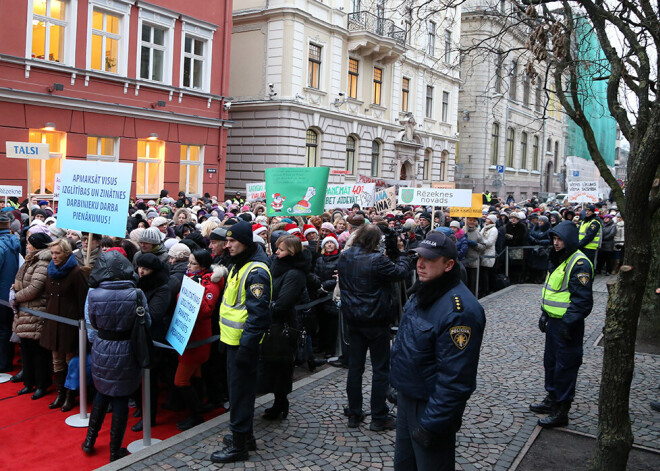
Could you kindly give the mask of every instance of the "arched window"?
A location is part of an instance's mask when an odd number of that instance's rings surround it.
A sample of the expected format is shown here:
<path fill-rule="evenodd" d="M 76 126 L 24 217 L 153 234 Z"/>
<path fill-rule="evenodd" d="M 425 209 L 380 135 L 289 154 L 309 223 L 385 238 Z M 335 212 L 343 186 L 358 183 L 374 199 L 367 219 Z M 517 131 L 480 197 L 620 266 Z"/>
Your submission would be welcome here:
<path fill-rule="evenodd" d="M 558 141 L 555 141 L 554 146 L 554 161 L 555 171 L 558 172 L 560 168 L 559 161 L 559 145 Z"/>
<path fill-rule="evenodd" d="M 528 137 L 527 133 L 523 132 L 521 134 L 521 159 L 520 168 L 522 169 L 526 169 L 527 167 L 527 141 Z"/>
<path fill-rule="evenodd" d="M 381 156 L 381 145 L 379 141 L 375 140 L 372 142 L 371 161 L 371 174 L 374 178 L 379 176 Z"/>
<path fill-rule="evenodd" d="M 355 172 L 355 160 L 356 140 L 353 136 L 348 136 L 346 140 L 346 155 L 345 170 L 349 171 L 351 174 Z"/>
<path fill-rule="evenodd" d="M 507 143 L 506 166 L 509 167 L 513 167 L 514 163 L 514 155 L 515 133 L 514 129 L 510 127 L 507 132 Z"/>
<path fill-rule="evenodd" d="M 308 129 L 306 133 L 306 163 L 307 167 L 318 167 L 318 133 L 312 129 Z"/>
<path fill-rule="evenodd" d="M 499 138 L 499 123 L 493 123 L 492 127 L 491 144 L 491 165 L 498 165 L 498 160 Z"/>
<path fill-rule="evenodd" d="M 537 171 L 539 170 L 539 138 L 538 136 L 534 136 L 533 146 L 532 165 L 532 170 Z"/>

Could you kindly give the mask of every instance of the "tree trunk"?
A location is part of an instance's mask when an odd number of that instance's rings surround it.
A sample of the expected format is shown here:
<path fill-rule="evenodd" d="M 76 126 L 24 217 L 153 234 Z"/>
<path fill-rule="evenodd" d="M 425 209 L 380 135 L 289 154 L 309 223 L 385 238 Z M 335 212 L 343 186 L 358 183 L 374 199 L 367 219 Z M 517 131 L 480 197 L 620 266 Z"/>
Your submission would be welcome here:
<path fill-rule="evenodd" d="M 656 294 L 655 290 L 660 287 L 660 217 L 654 216 L 652 222 L 650 243 L 651 257 L 652 257 L 642 304 L 638 328 L 637 341 L 660 347 L 660 295 Z"/>

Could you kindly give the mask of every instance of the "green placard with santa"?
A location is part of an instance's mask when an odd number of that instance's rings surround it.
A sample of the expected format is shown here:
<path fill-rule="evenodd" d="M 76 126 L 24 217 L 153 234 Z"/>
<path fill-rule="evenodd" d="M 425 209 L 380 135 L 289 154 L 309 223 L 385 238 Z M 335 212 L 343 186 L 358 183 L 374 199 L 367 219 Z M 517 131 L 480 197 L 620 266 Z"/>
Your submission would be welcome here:
<path fill-rule="evenodd" d="M 328 183 L 329 167 L 278 167 L 265 170 L 267 209 L 267 216 L 304 216 L 321 215 L 324 211 L 325 197 Z"/>

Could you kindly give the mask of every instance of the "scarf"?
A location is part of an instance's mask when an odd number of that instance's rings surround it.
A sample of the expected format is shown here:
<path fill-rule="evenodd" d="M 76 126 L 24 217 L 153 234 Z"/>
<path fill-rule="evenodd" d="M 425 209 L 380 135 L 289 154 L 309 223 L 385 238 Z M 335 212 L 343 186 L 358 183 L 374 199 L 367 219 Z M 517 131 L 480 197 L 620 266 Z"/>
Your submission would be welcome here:
<path fill-rule="evenodd" d="M 74 267 L 78 266 L 78 262 L 75 255 L 72 253 L 64 264 L 60 267 L 56 266 L 53 260 L 51 260 L 48 266 L 47 271 L 48 276 L 52 279 L 60 279 L 66 277 L 71 271 Z"/>
<path fill-rule="evenodd" d="M 333 250 L 335 251 L 330 252 L 326 252 L 323 254 L 325 257 L 334 256 L 332 255 L 337 255 L 339 253 L 338 249 Z"/>
<path fill-rule="evenodd" d="M 424 283 L 419 283 L 416 291 L 417 297 L 417 304 L 420 309 L 428 309 L 434 302 L 460 283 L 460 269 L 456 261 L 452 270 L 434 279 Z"/>

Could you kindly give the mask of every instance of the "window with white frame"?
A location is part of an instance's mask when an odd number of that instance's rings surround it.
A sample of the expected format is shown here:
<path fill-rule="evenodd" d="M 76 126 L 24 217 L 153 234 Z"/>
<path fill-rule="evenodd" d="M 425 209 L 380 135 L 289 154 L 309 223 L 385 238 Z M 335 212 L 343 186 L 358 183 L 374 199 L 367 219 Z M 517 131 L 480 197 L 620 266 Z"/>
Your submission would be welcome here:
<path fill-rule="evenodd" d="M 202 195 L 202 180 L 203 158 L 203 147 L 198 145 L 181 145 L 180 150 L 180 166 L 179 191 L 183 191 L 188 195 Z"/>
<path fill-rule="evenodd" d="M 319 163 L 318 160 L 318 134 L 315 130 L 311 129 L 307 129 L 306 134 L 306 167 L 317 167 Z"/>
<path fill-rule="evenodd" d="M 448 123 L 449 102 L 449 92 L 445 91 L 443 91 L 442 98 L 442 121 L 446 123 L 447 121 Z"/>
<path fill-rule="evenodd" d="M 520 168 L 523 169 L 527 169 L 527 151 L 528 137 L 527 133 L 523 132 L 521 134 L 521 140 L 520 144 L 521 146 L 520 153 L 521 157 Z"/>
<path fill-rule="evenodd" d="M 162 141 L 147 139 L 139 139 L 137 147 L 136 186 L 136 193 L 138 196 L 143 195 L 157 195 L 163 186 L 163 176 L 164 144 Z"/>
<path fill-rule="evenodd" d="M 372 99 L 372 103 L 376 105 L 381 105 L 382 92 L 383 76 L 383 69 L 378 67 L 374 67 L 373 72 L 373 84 Z"/>
<path fill-rule="evenodd" d="M 352 136 L 348 136 L 346 140 L 346 155 L 345 170 L 353 174 L 355 170 L 355 159 L 356 143 L 356 139 Z"/>
<path fill-rule="evenodd" d="M 183 67 L 183 81 L 182 86 L 188 88 L 192 88 L 203 89 L 204 48 L 204 41 L 194 38 L 190 36 L 186 36 L 184 44 L 184 50 L 183 54 L 184 58 Z"/>
<path fill-rule="evenodd" d="M 401 111 L 405 112 L 409 111 L 409 105 L 410 83 L 410 79 L 404 76 L 402 80 L 401 101 Z"/>
<path fill-rule="evenodd" d="M 308 87 L 310 88 L 319 89 L 320 85 L 320 73 L 322 57 L 321 53 L 322 47 L 318 45 L 314 44 L 309 44 L 308 69 Z"/>
<path fill-rule="evenodd" d="M 77 5 L 77 0 L 30 0 L 27 5 L 31 10 L 32 25 L 28 32 L 27 44 L 28 49 L 26 57 L 68 64 L 73 63 L 73 51 L 75 40 L 75 24 Z"/>
<path fill-rule="evenodd" d="M 210 92 L 212 57 L 213 35 L 218 26 L 184 16 L 182 16 L 183 27 L 182 38 L 182 51 L 180 79 L 180 83 L 182 87 L 200 90 L 204 92 Z"/>
<path fill-rule="evenodd" d="M 430 149 L 426 149 L 424 154 L 423 169 L 423 180 L 427 181 L 431 179 L 431 166 L 432 150 Z"/>
<path fill-rule="evenodd" d="M 143 22 L 141 30 L 140 78 L 159 82 L 163 82 L 164 72 L 164 65 L 166 50 L 165 37 L 167 31 L 163 28 L 144 23 Z"/>
<path fill-rule="evenodd" d="M 427 53 L 431 56 L 435 56 L 435 50 L 436 28 L 436 23 L 433 21 L 429 21 L 427 25 L 427 32 L 428 36 L 427 45 Z"/>
<path fill-rule="evenodd" d="M 371 161 L 371 177 L 378 177 L 380 172 L 381 150 L 382 147 L 380 142 L 376 140 L 372 141 Z"/>
<path fill-rule="evenodd" d="M 99 161 L 118 162 L 118 139 L 113 137 L 92 136 L 88 136 L 87 141 L 87 160 Z"/>
<path fill-rule="evenodd" d="M 91 42 L 91 56 L 90 60 L 92 69 L 107 72 L 118 73 L 118 66 L 120 57 L 120 49 L 119 45 L 121 38 L 120 30 L 121 18 L 120 16 L 94 8 L 93 14 Z"/>
<path fill-rule="evenodd" d="M 433 103 L 434 87 L 430 85 L 427 85 L 426 90 L 426 98 L 425 117 L 428 118 L 433 118 Z"/>
<path fill-rule="evenodd" d="M 445 30 L 444 41 L 445 43 L 444 60 L 446 63 L 450 63 L 451 61 L 452 36 L 452 32 L 449 30 Z"/>

